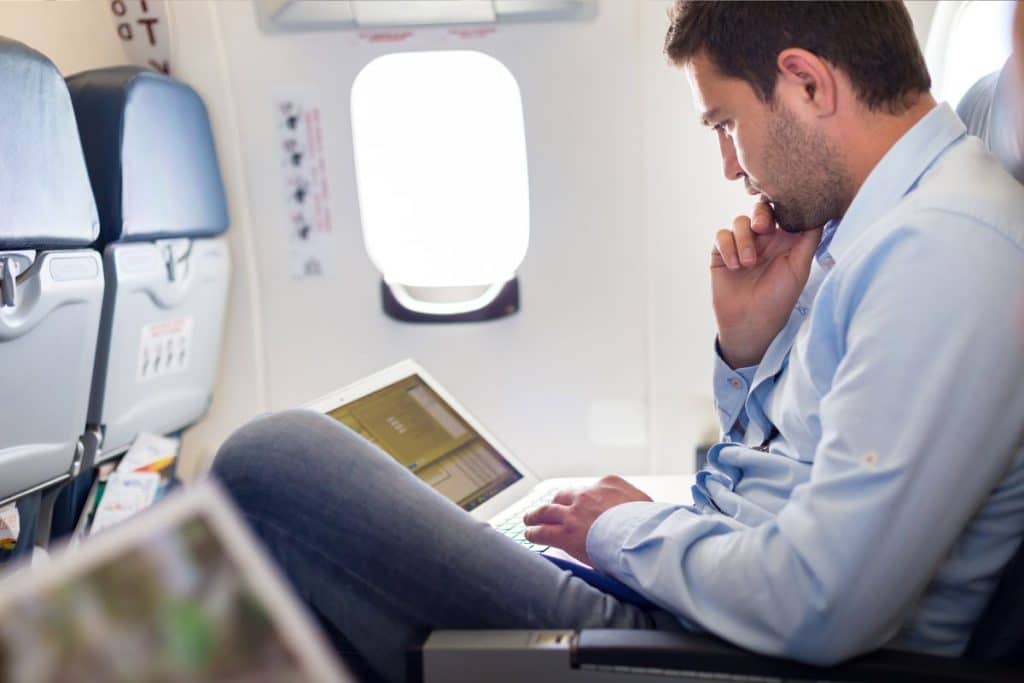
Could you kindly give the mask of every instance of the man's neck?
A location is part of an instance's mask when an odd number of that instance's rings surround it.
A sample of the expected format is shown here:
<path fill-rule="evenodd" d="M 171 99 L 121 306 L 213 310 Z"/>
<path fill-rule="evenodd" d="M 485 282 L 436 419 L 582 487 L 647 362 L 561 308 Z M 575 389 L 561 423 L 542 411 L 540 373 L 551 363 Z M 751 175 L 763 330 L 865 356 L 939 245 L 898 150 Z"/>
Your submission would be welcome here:
<path fill-rule="evenodd" d="M 858 193 L 869 175 L 888 152 L 902 137 L 937 105 L 930 93 L 919 96 L 909 108 L 897 115 L 877 112 L 867 112 L 862 120 L 862 124 L 855 129 L 852 136 L 848 138 L 845 145 L 847 152 L 847 167 L 855 189 L 854 196 Z"/>

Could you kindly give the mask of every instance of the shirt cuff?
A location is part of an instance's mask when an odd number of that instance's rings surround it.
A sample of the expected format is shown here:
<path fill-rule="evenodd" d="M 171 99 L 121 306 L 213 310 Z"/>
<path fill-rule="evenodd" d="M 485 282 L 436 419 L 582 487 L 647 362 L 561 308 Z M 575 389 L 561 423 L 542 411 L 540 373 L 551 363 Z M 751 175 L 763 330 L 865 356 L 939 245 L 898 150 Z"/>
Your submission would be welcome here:
<path fill-rule="evenodd" d="M 723 359 L 716 339 L 715 345 L 713 382 L 715 403 L 723 434 L 727 434 L 735 424 L 744 407 L 751 383 L 757 370 L 757 366 L 752 366 L 736 369 L 732 369 Z"/>
<path fill-rule="evenodd" d="M 678 504 L 646 501 L 634 501 L 609 508 L 598 517 L 588 532 L 586 543 L 586 550 L 592 566 L 607 573 L 621 577 L 626 573 L 625 563 L 622 562 L 622 554 L 628 539 L 638 527 L 647 521 L 662 514 L 665 510 L 680 508 Z"/>

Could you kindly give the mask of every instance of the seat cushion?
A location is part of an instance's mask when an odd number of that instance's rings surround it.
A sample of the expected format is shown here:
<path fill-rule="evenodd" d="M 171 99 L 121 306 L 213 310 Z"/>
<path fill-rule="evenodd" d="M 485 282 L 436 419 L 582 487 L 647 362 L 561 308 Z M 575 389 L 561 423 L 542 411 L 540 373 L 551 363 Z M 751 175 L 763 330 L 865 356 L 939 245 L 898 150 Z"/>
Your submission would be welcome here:
<path fill-rule="evenodd" d="M 121 241 L 210 236 L 222 233 L 228 226 L 226 203 L 206 107 L 197 93 L 185 84 L 163 75 L 135 67 L 117 67 L 82 72 L 67 79 L 100 218 L 100 245 Z"/>
<path fill-rule="evenodd" d="M 40 53 L 16 41 L 0 38 L 0 249 L 34 249 L 89 246 L 98 236 L 98 219 L 70 99 L 64 80 L 52 62 Z"/>

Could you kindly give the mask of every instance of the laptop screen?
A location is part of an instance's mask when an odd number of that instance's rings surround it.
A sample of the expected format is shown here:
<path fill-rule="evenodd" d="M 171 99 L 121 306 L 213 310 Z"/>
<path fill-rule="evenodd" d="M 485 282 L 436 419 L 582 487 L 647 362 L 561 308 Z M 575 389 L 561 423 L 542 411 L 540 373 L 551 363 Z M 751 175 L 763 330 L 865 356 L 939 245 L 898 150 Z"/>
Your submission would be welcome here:
<path fill-rule="evenodd" d="M 523 477 L 508 461 L 417 375 L 413 375 L 345 404 L 327 413 L 375 444 L 443 495 L 468 511 L 487 501 Z"/>

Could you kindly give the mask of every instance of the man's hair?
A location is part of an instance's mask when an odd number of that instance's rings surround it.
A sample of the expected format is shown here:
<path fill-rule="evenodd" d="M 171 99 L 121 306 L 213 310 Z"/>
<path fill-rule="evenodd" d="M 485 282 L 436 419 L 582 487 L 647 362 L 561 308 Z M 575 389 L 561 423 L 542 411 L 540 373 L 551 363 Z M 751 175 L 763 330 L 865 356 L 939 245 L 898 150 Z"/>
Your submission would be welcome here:
<path fill-rule="evenodd" d="M 847 75 L 858 98 L 871 110 L 886 109 L 894 114 L 905 110 L 913 96 L 930 91 L 931 80 L 916 38 L 908 11 L 901 1 L 863 2 L 854 1 L 810 2 L 721 2 L 694 0 L 677 0 L 670 11 L 670 25 L 665 42 L 665 53 L 674 64 L 682 65 L 703 52 L 722 75 L 741 79 L 749 83 L 762 101 L 772 103 L 779 70 L 776 63 L 779 53 L 788 48 L 801 48 L 813 53 Z"/>

